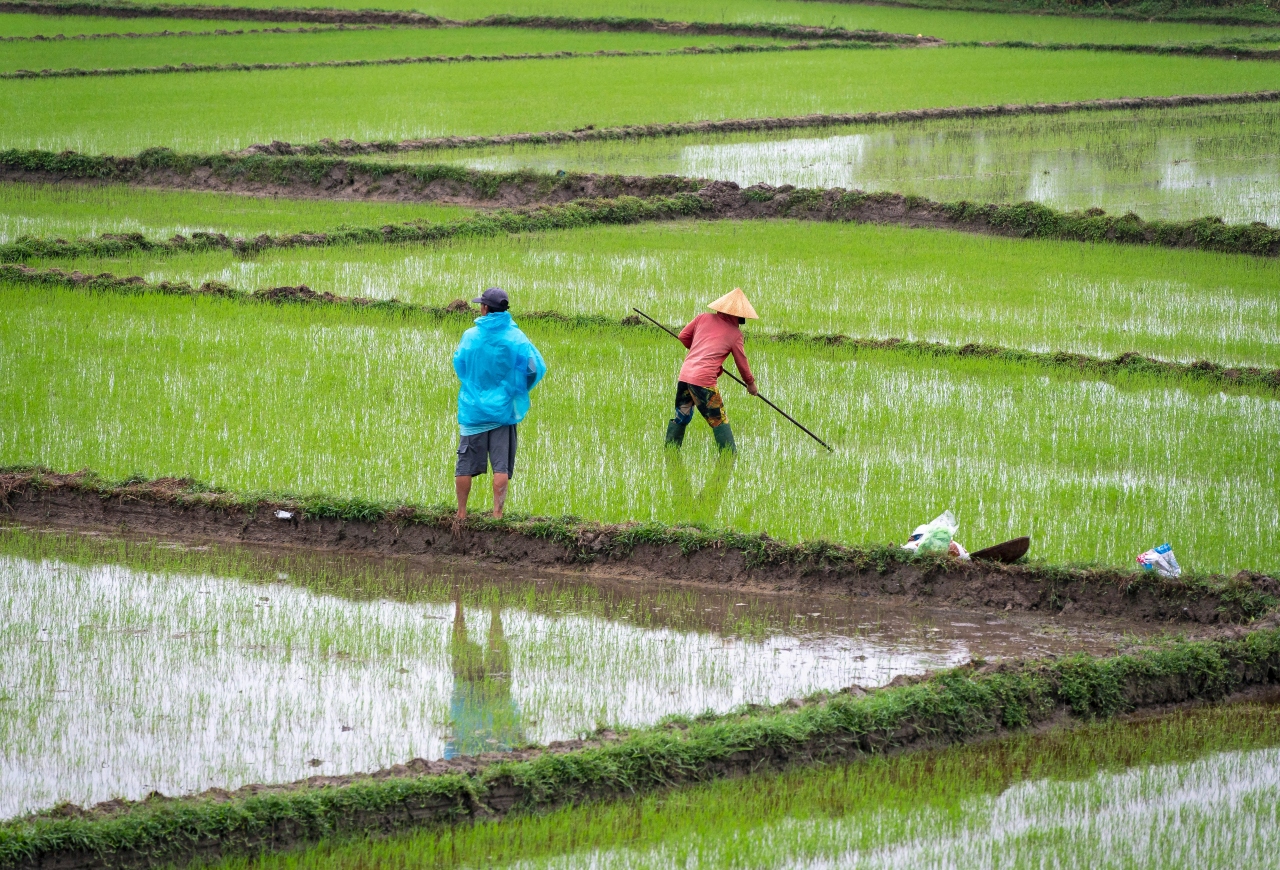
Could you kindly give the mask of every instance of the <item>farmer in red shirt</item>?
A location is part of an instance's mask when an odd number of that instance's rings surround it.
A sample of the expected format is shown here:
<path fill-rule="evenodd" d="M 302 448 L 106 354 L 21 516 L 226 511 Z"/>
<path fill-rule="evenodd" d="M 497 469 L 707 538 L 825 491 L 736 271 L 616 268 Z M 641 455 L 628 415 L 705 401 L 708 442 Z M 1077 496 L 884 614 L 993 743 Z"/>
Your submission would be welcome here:
<path fill-rule="evenodd" d="M 732 354 L 740 376 L 753 396 L 757 394 L 757 386 L 744 351 L 744 338 L 739 326 L 749 319 L 758 319 L 757 313 L 740 289 L 735 289 L 709 305 L 713 312 L 698 315 L 679 333 L 679 339 L 690 350 L 680 370 L 675 402 L 675 417 L 668 422 L 666 445 L 680 447 L 695 407 L 712 428 L 716 443 L 722 451 L 736 452 L 734 440 L 717 387 L 718 376 L 723 372 L 723 361 Z"/>

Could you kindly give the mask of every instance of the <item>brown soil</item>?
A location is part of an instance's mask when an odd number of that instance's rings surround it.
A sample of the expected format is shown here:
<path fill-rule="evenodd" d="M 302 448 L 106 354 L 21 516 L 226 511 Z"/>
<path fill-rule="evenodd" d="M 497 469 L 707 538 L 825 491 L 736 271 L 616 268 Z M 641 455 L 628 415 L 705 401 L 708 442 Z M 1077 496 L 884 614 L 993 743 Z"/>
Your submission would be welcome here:
<path fill-rule="evenodd" d="M 1237 595 L 1226 596 L 1202 586 L 1171 581 L 1150 582 L 1147 576 L 1107 569 L 1085 570 L 974 562 L 891 562 L 878 567 L 864 559 L 841 559 L 792 553 L 754 563 L 745 551 L 727 546 L 712 546 L 685 554 L 677 544 L 618 546 L 616 540 L 626 527 L 584 523 L 570 529 L 574 539 L 566 544 L 540 535 L 537 522 L 495 529 L 467 528 L 454 538 L 444 518 L 437 524 L 397 521 L 397 511 L 381 522 L 304 518 L 296 503 L 263 501 L 246 508 L 223 495 L 191 493 L 186 481 L 168 479 L 101 490 L 83 485 L 84 475 L 0 473 L 1 515 L 22 523 L 132 532 L 179 540 L 211 540 L 387 555 L 464 557 L 537 569 L 579 568 L 604 577 L 622 577 L 657 582 L 670 578 L 724 588 L 781 592 L 807 592 L 851 596 L 888 596 L 941 606 L 1105 616 L 1135 621 L 1211 625 L 1241 621 L 1243 617 Z M 1280 595 L 1280 581 L 1266 575 L 1241 573 L 1237 589 Z M 279 508 L 291 514 L 283 520 L 274 516 Z"/>
<path fill-rule="evenodd" d="M 394 168 L 383 175 L 366 166 L 338 163 L 318 181 L 300 174 L 284 182 L 224 174 L 204 165 L 188 174 L 168 169 L 142 170 L 128 157 L 116 160 L 129 173 L 133 184 L 144 188 L 194 190 L 261 196 L 400 202 L 427 202 L 473 206 L 482 208 L 519 207 L 564 203 L 579 199 L 614 198 L 620 196 L 653 197 L 700 190 L 706 181 L 668 176 L 647 177 L 586 174 L 567 175 L 548 184 L 546 179 L 506 180 L 490 190 L 468 182 L 442 178 L 423 183 L 410 168 Z M 29 171 L 0 166 L 0 181 L 34 183 L 73 183 L 91 185 L 118 183 L 76 177 L 54 172 Z M 310 234 L 320 239 L 325 234 Z"/>

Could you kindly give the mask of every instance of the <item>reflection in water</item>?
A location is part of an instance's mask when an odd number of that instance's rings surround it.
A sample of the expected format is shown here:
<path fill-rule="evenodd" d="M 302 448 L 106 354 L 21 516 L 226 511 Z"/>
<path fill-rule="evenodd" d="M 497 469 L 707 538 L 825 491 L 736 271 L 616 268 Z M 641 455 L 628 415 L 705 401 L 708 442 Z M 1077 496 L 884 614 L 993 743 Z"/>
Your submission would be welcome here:
<path fill-rule="evenodd" d="M 139 798 L 154 790 L 170 795 L 385 768 L 414 758 L 437 759 L 576 737 L 603 725 L 642 726 L 669 716 L 727 711 L 745 703 L 771 703 L 850 685 L 879 686 L 898 676 L 961 663 L 971 658 L 1115 648 L 1117 634 L 987 616 L 887 608 L 848 598 L 768 596 L 556 578 L 472 575 L 402 560 L 149 543 L 0 529 L 0 819 L 65 800 L 86 805 L 117 796 Z M 720 466 L 700 495 L 711 512 L 730 470 Z"/>
<path fill-rule="evenodd" d="M 489 751 L 507 751 L 525 742 L 518 706 L 511 695 L 512 670 L 509 648 L 503 630 L 498 603 L 491 604 L 487 641 L 484 646 L 469 638 L 460 593 L 454 604 L 453 634 L 450 645 L 450 657 L 454 680 L 450 708 L 453 733 L 444 750 L 444 758 L 449 759 L 462 755 L 475 755 Z"/>
<path fill-rule="evenodd" d="M 523 168 L 629 174 L 670 174 L 734 181 L 741 185 L 766 184 L 902 192 L 945 201 L 1014 202 L 1033 200 L 1068 211 L 1097 207 L 1119 215 L 1131 210 L 1147 218 L 1184 219 L 1216 215 L 1230 222 L 1261 221 L 1280 225 L 1280 106 L 1250 105 L 932 121 L 762 133 L 703 134 L 665 138 L 480 149 L 466 152 L 427 152 L 409 159 L 460 162 L 473 167 L 500 170 Z"/>
<path fill-rule="evenodd" d="M 667 479 L 672 492 L 673 510 L 671 515 L 683 517 L 695 525 L 716 526 L 722 504 L 735 468 L 736 456 L 728 451 L 719 451 L 702 490 L 695 496 L 690 473 L 685 464 L 682 450 L 664 449 Z"/>

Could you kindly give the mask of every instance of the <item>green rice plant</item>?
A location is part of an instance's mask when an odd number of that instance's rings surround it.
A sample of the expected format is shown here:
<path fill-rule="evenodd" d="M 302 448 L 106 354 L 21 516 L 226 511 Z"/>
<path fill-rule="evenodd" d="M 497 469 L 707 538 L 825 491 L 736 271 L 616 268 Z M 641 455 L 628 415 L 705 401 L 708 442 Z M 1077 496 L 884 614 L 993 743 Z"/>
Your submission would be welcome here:
<path fill-rule="evenodd" d="M 1013 202 L 1032 200 L 1060 209 L 1102 208 L 1113 213 L 1136 212 L 1147 218 L 1185 219 L 1217 214 L 1229 222 L 1261 221 L 1280 225 L 1280 108 L 1274 103 L 923 121 L 805 130 L 713 134 L 391 153 L 373 158 L 397 162 L 456 162 L 476 169 L 506 171 L 522 169 L 636 175 L 666 174 L 733 181 L 743 186 L 758 184 L 893 191 L 944 201 Z"/>
<path fill-rule="evenodd" d="M 106 233 L 115 234 L 140 233 L 157 239 L 202 232 L 251 237 L 264 232 L 304 232 L 327 231 L 350 225 L 372 225 L 423 220 L 440 221 L 457 219 L 472 214 L 472 209 L 431 203 L 384 203 L 262 197 L 206 192 L 148 190 L 119 185 L 0 184 L 0 243 L 26 236 L 76 238 Z"/>
<path fill-rule="evenodd" d="M 791 601 L 783 610 L 686 592 L 617 590 L 544 578 L 502 584 L 487 574 L 354 559 L 268 554 L 160 542 L 132 543 L 0 529 L 0 667 L 5 676 L 0 712 L 0 819 L 51 807 L 64 800 L 86 805 L 115 797 L 142 798 L 152 791 L 173 794 L 383 769 L 418 757 L 434 760 L 462 749 L 467 739 L 458 693 L 465 674 L 456 620 L 460 607 L 469 641 L 490 648 L 501 642 L 503 704 L 486 708 L 511 718 L 508 738 L 543 744 L 607 726 L 650 726 L 668 716 L 725 712 L 746 703 L 767 704 L 850 685 L 881 686 L 895 677 L 948 667 L 1019 644 L 1026 651 L 1112 650 L 1117 637 L 1102 630 L 1024 641 L 1013 624 L 974 636 L 948 625 L 953 618 L 839 601 Z M 745 634 L 708 620 L 708 610 L 765 626 Z M 826 619 L 786 619 L 798 607 L 824 610 Z"/>
<path fill-rule="evenodd" d="M 728 406 L 743 456 L 735 465 L 715 464 L 710 436 L 697 424 L 682 457 L 668 456 L 660 447 L 682 351 L 668 336 L 627 329 L 594 333 L 533 321 L 527 327 L 552 370 L 524 427 L 512 508 L 545 516 L 574 515 L 598 519 L 679 522 L 695 514 L 716 525 L 798 540 L 893 541 L 950 506 L 961 520 L 960 540 L 973 548 L 1030 532 L 1035 555 L 1057 562 L 1131 563 L 1136 553 L 1169 539 L 1187 568 L 1276 570 L 1276 448 L 1280 404 L 1274 397 L 1167 383 L 1138 374 L 1102 379 L 984 359 L 929 360 L 848 348 L 795 345 L 751 346 L 754 366 L 766 394 L 819 432 L 836 450 L 823 454 L 767 408 L 728 388 Z M 365 499 L 433 504 L 449 501 L 456 434 L 450 357 L 461 329 L 420 315 L 321 307 L 266 308 L 217 299 L 106 295 L 12 288 L 3 292 L 3 366 L 9 376 L 0 389 L 0 462 L 97 469 L 104 474 L 186 475 L 231 490 L 324 492 Z"/>
<path fill-rule="evenodd" d="M 333 139 L 381 140 L 440 135 L 492 134 L 690 120 L 1126 96 L 1236 92 L 1280 87 L 1280 64 L 1252 61 L 1094 53 L 958 48 L 944 51 L 809 51 L 797 53 L 567 59 L 456 66 L 372 67 L 130 77 L 10 81 L 0 87 L 0 146 L 130 154 L 155 145 L 198 151 L 223 150 L 276 139 L 300 142 Z M 548 93 L 574 93 L 574 100 L 547 100 Z"/>
<path fill-rule="evenodd" d="M 83 15 L 42 15 L 6 11 L 0 17 L 0 37 L 19 37 L 42 36 L 54 38 L 60 35 L 67 37 L 89 34 L 155 33 L 165 31 L 184 31 L 197 32 L 219 30 L 259 30 L 271 28 L 292 29 L 308 28 L 314 25 L 284 22 L 263 22 L 228 20 L 185 19 L 172 17 L 140 18 L 121 18 Z M 78 40 L 70 44 L 85 46 L 93 43 Z"/>
<path fill-rule="evenodd" d="M 1280 278 L 1280 261 L 1235 255 L 1036 240 L 1014 240 L 948 232 L 867 225 L 726 221 L 587 228 L 553 233 L 456 240 L 429 246 L 359 245 L 334 248 L 266 250 L 248 258 L 229 251 L 50 261 L 64 268 L 142 277 L 151 282 L 221 282 L 243 290 L 305 284 L 318 291 L 439 306 L 474 297 L 478 288 L 499 285 L 511 291 L 519 309 L 622 319 L 636 306 L 665 323 L 681 324 L 733 286 L 743 287 L 763 316 L 747 332 L 796 332 L 939 341 L 957 345 L 982 342 L 1038 351 L 1066 351 L 1108 356 L 1134 351 L 1183 362 L 1206 359 L 1229 365 L 1280 366 L 1280 306 L 1273 291 Z"/>
<path fill-rule="evenodd" d="M 1248 25 L 1213 25 L 1159 22 L 1104 21 L 1039 15 L 978 13 L 844 3 L 813 3 L 796 0 L 739 0 L 726 7 L 710 7 L 697 0 L 608 0 L 602 3 L 585 0 L 373 0 L 333 0 L 326 5 L 337 8 L 409 9 L 459 20 L 495 14 L 582 16 L 660 17 L 676 21 L 777 22 L 846 27 L 852 29 L 874 29 L 898 33 L 923 33 L 949 40 L 1000 40 L 1106 42 L 1169 42 L 1224 38 L 1253 33 L 1266 28 Z M 263 7 L 314 5 L 308 0 L 237 0 L 237 5 Z"/>
<path fill-rule="evenodd" d="M 148 67 L 183 64 L 278 63 L 338 60 L 370 60 L 407 57 L 519 54 L 527 53 L 662 50 L 691 46 L 716 46 L 769 43 L 773 40 L 734 36 L 670 35 L 651 33 L 578 32 L 563 30 L 542 31 L 523 28 L 454 28 L 446 29 L 396 28 L 370 31 L 335 31 L 281 34 L 259 33 L 233 37 L 213 36 L 178 37 L 161 40 L 118 40 L 0 43 L 0 71 L 76 68 L 85 69 Z"/>
<path fill-rule="evenodd" d="M 1127 857 L 1136 866 L 1184 867 L 1264 864 L 1276 832 L 1275 800 L 1280 720 L 1275 705 L 1238 703 L 1145 719 L 1010 736 L 987 744 L 716 782 L 651 795 L 390 838 L 336 839 L 303 852 L 223 862 L 225 870 L 307 870 L 311 868 L 516 866 L 521 867 L 641 867 L 654 866 L 737 867 L 805 866 L 821 862 L 867 866 L 1036 866 L 1055 858 L 1061 866 L 1082 866 Z"/>

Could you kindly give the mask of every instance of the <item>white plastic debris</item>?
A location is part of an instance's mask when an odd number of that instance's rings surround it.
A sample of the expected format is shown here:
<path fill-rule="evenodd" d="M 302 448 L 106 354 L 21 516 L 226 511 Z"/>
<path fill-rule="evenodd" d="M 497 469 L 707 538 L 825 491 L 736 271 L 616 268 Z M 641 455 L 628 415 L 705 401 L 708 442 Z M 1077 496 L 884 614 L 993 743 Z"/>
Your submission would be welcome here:
<path fill-rule="evenodd" d="M 292 512 L 281 510 L 275 510 L 275 518 L 282 520 L 292 520 L 294 516 Z"/>
<path fill-rule="evenodd" d="M 952 510 L 946 510 L 931 522 L 917 527 L 902 549 L 918 553 L 948 553 L 966 562 L 970 558 L 966 549 L 953 539 L 959 528 Z"/>
<path fill-rule="evenodd" d="M 1181 569 L 1172 550 L 1171 544 L 1166 542 L 1137 556 L 1136 561 L 1143 570 L 1149 572 L 1153 571 L 1163 577 L 1172 578 L 1180 577 Z"/>

